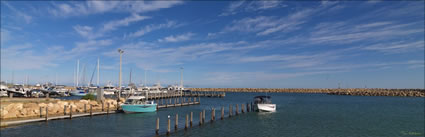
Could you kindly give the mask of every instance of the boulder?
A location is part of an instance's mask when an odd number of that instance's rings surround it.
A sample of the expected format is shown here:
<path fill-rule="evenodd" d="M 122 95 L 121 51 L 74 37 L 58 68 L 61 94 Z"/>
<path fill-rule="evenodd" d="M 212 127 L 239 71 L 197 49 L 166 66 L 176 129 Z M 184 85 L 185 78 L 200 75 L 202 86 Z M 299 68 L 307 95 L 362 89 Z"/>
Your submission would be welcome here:
<path fill-rule="evenodd" d="M 37 108 L 40 106 L 35 103 L 27 103 L 23 105 L 23 108 Z"/>

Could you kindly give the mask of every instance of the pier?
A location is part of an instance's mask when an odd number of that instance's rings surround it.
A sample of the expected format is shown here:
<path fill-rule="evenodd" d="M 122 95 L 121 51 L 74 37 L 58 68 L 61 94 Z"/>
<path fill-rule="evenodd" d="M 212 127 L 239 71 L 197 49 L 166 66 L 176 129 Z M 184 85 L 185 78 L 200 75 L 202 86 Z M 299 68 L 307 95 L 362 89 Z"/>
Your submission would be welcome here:
<path fill-rule="evenodd" d="M 88 102 L 87 104 L 80 104 L 60 105 L 64 103 L 57 103 L 55 107 L 50 107 L 46 105 L 42 107 L 32 108 L 33 110 L 39 112 L 35 116 L 31 116 L 19 118 L 9 119 L 2 119 L 0 126 L 3 127 L 28 123 L 37 122 L 47 122 L 51 120 L 68 119 L 76 118 L 81 117 L 90 117 L 98 115 L 107 115 L 117 113 L 122 113 L 120 106 L 117 102 L 115 106 L 113 102 L 107 101 L 101 102 L 98 104 L 92 106 L 90 101 L 86 100 L 80 100 Z M 169 108 L 174 107 L 180 107 L 192 105 L 197 105 L 201 103 L 200 97 L 188 97 L 168 96 L 167 98 L 159 99 L 154 99 L 155 103 L 157 103 L 157 110 Z M 59 110 L 64 110 L 57 113 L 52 113 L 53 108 L 55 112 Z M 62 107 L 58 109 L 58 106 Z"/>

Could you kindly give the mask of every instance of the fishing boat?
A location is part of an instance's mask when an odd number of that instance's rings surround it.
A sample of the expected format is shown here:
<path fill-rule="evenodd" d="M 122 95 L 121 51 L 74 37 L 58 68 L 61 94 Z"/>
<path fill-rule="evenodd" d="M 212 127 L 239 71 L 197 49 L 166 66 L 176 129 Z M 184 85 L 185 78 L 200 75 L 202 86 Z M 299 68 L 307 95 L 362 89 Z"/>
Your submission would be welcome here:
<path fill-rule="evenodd" d="M 258 96 L 254 97 L 254 104 L 258 111 L 263 112 L 275 112 L 276 110 L 276 104 L 272 104 L 271 101 L 271 97 L 269 96 Z"/>
<path fill-rule="evenodd" d="M 134 95 L 127 98 L 127 99 L 125 103 L 121 105 L 121 107 L 125 113 L 133 113 L 150 112 L 155 112 L 157 107 L 157 104 L 152 101 L 147 101 L 145 96 L 138 95 Z"/>

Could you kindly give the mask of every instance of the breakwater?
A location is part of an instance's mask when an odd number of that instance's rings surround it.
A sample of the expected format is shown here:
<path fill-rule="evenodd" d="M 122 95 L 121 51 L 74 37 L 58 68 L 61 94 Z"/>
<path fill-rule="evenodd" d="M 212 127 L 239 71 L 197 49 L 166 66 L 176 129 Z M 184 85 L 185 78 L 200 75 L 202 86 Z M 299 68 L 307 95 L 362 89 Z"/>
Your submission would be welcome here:
<path fill-rule="evenodd" d="M 395 89 L 373 88 L 347 88 L 341 89 L 323 88 L 319 88 L 315 89 L 311 88 L 190 88 L 190 90 L 198 92 L 212 92 L 210 91 L 217 92 L 263 92 L 286 93 L 324 93 L 332 95 L 344 95 L 367 96 L 396 96 L 417 97 L 425 97 L 425 89 Z"/>

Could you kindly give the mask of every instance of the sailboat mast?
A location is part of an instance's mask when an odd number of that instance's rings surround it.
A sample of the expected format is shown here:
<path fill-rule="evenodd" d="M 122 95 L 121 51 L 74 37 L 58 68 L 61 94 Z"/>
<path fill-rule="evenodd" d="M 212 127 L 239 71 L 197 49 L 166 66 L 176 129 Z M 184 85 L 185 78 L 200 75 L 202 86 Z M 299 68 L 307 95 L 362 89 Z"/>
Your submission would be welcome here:
<path fill-rule="evenodd" d="M 146 87 L 146 68 L 144 71 L 144 84 Z"/>
<path fill-rule="evenodd" d="M 129 84 L 133 83 L 132 82 L 132 69 L 130 69 L 130 75 Z"/>
<path fill-rule="evenodd" d="M 78 88 L 79 84 L 79 58 L 77 61 L 77 68 L 76 72 L 77 70 L 76 75 L 76 85 Z"/>
<path fill-rule="evenodd" d="M 98 57 L 97 66 L 97 86 L 99 86 L 99 72 L 100 74 L 99 69 L 100 71 L 99 65 L 100 67 L 100 61 Z"/>

